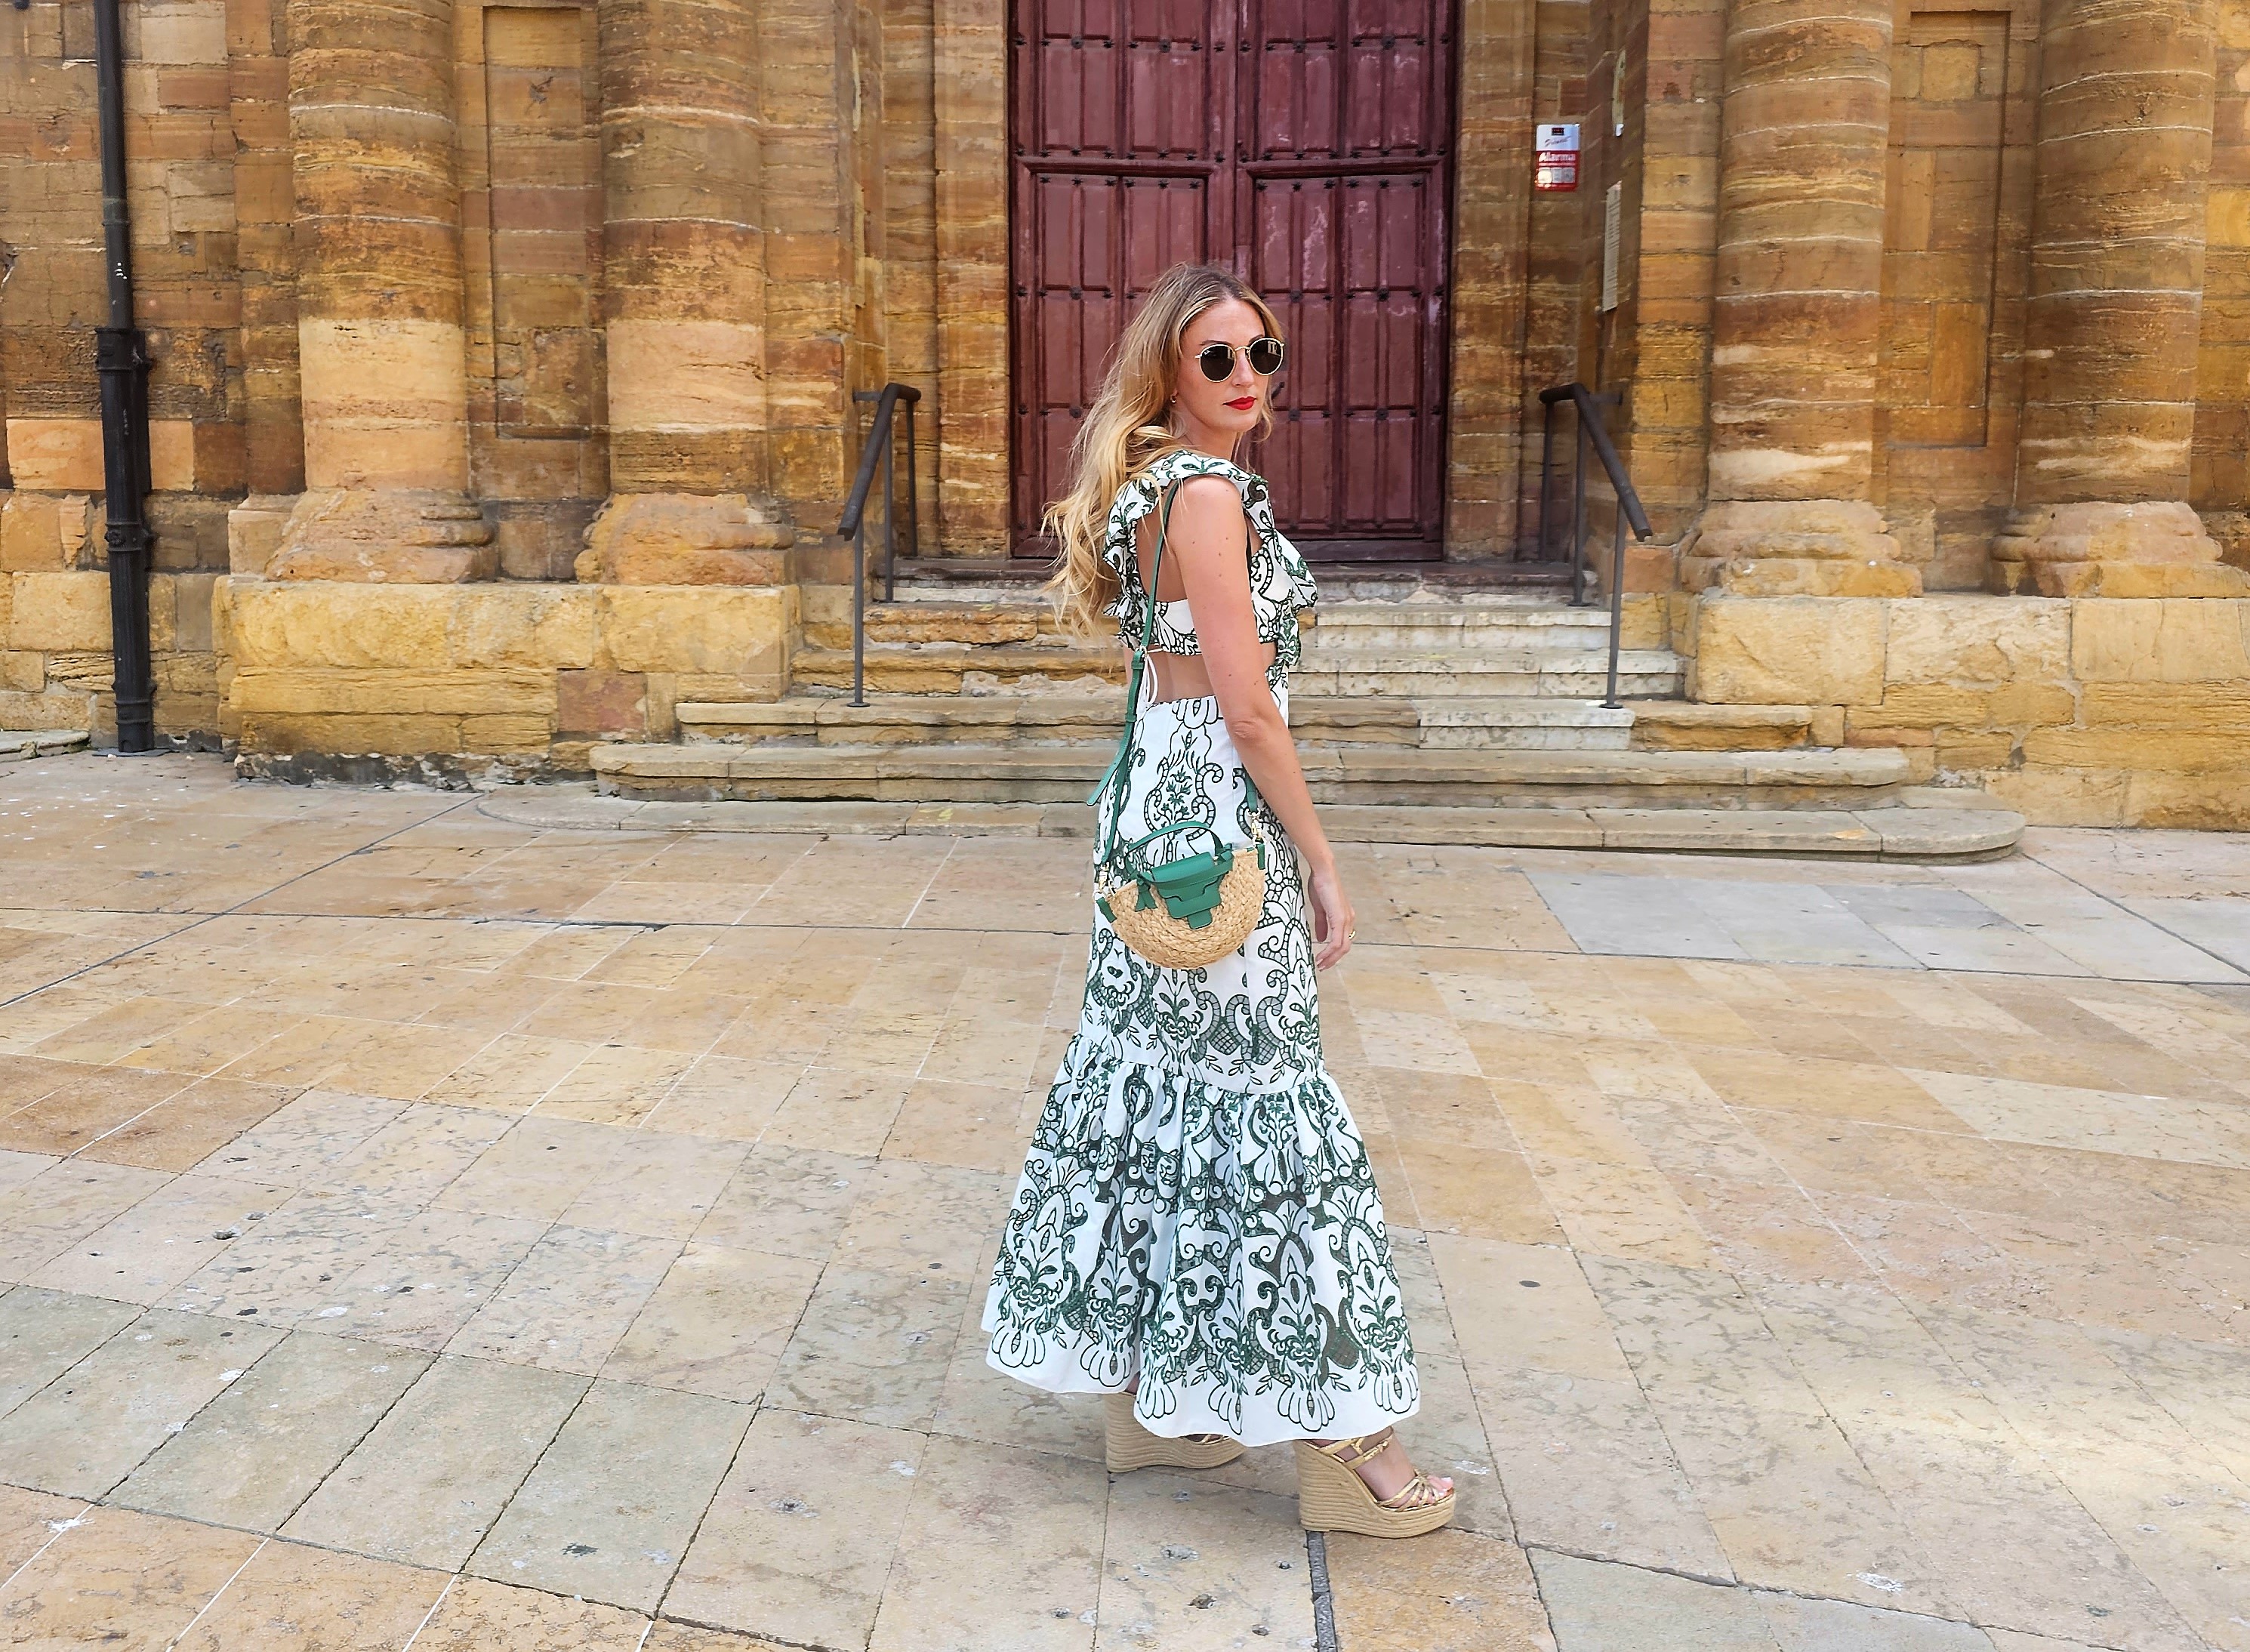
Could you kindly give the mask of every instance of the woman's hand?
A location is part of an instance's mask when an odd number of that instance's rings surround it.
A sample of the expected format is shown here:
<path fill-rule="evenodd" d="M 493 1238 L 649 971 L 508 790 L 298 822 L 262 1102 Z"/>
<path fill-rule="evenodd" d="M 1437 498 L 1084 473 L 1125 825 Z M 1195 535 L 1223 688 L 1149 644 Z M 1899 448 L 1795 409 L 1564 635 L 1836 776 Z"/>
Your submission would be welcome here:
<path fill-rule="evenodd" d="M 1310 913 L 1315 945 L 1315 962 L 1316 970 L 1325 971 L 1342 959 L 1351 948 L 1355 935 L 1353 909 L 1332 861 L 1323 867 L 1314 870 L 1308 878 Z"/>

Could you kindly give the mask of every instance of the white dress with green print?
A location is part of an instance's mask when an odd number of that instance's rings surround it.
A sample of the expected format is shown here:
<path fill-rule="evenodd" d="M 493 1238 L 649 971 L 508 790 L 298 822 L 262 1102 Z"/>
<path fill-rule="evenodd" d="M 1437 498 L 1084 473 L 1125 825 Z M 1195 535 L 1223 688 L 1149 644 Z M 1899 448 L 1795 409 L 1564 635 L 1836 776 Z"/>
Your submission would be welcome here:
<path fill-rule="evenodd" d="M 1276 817 L 1254 799 L 1215 698 L 1156 702 L 1151 673 L 1136 717 L 1118 840 L 1193 819 L 1243 844 L 1255 818 L 1273 849 L 1262 920 L 1241 950 L 1201 970 L 1165 970 L 1130 951 L 1096 910 L 1082 1016 L 1040 1116 L 1004 1233 L 984 1320 L 994 1367 L 1056 1393 L 1119 1392 L 1137 1382 L 1136 1414 L 1157 1434 L 1225 1434 L 1249 1444 L 1369 1433 L 1412 1414 L 1418 1406 L 1418 1375 L 1379 1199 L 1359 1131 L 1322 1059 L 1311 934 L 1294 857 Z M 1315 596 L 1302 556 L 1275 528 L 1263 479 L 1195 452 L 1170 453 L 1122 488 L 1109 517 L 1107 555 L 1123 584 L 1119 618 L 1142 612 L 1135 529 L 1175 480 L 1204 473 L 1234 482 L 1252 525 L 1250 581 L 1259 635 L 1276 646 L 1269 684 L 1286 716 L 1287 670 L 1299 658 L 1298 614 Z M 1158 604 L 1155 647 L 1184 654 L 1198 651 L 1185 602 Z"/>

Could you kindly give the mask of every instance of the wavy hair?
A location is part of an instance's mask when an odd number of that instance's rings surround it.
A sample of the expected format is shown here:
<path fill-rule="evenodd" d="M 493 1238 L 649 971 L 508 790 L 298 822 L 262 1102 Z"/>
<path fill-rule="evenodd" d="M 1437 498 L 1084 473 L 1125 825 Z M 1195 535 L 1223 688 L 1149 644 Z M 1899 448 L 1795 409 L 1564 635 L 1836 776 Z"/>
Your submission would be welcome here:
<path fill-rule="evenodd" d="M 1043 526 L 1059 546 L 1055 571 L 1047 585 L 1065 628 L 1087 634 L 1100 632 L 1122 589 L 1119 577 L 1104 556 L 1109 515 L 1119 490 L 1157 459 L 1186 445 L 1171 423 L 1171 402 L 1182 361 L 1184 333 L 1195 316 L 1218 301 L 1238 300 L 1253 307 L 1268 334 L 1280 336 L 1280 322 L 1269 305 L 1231 271 L 1218 266 L 1182 264 L 1169 268 L 1150 287 L 1116 344 L 1108 370 L 1071 447 L 1071 486 L 1043 512 Z M 1253 439 L 1265 436 L 1273 423 L 1270 398 L 1263 407 Z"/>

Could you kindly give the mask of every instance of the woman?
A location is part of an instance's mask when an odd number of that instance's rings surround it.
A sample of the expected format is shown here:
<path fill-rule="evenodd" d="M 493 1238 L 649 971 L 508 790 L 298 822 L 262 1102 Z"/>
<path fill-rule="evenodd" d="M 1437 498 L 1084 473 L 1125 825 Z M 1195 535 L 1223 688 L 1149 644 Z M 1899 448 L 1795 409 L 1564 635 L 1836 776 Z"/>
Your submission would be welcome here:
<path fill-rule="evenodd" d="M 1108 1467 L 1215 1468 L 1253 1445 L 1295 1440 L 1304 1526 L 1406 1537 L 1442 1526 L 1453 1515 L 1452 1482 L 1416 1473 L 1389 1427 L 1418 1408 L 1418 1379 L 1365 1145 L 1322 1058 L 1315 975 L 1350 950 L 1353 916 L 1286 726 L 1287 670 L 1299 657 L 1297 612 L 1315 597 L 1303 558 L 1275 529 L 1264 482 L 1232 462 L 1239 444 L 1271 426 L 1270 383 L 1283 355 L 1272 311 L 1227 270 L 1181 265 L 1157 280 L 1127 329 L 1073 449 L 1074 484 L 1046 519 L 1062 550 L 1055 583 L 1067 621 L 1087 630 L 1114 616 L 1137 641 L 1152 566 L 1158 584 L 1148 678 L 1130 753 L 1111 785 L 1125 788 L 1118 840 L 1193 819 L 1243 844 L 1259 830 L 1274 854 L 1260 924 L 1240 950 L 1203 970 L 1164 970 L 1128 950 L 1097 909 L 1082 1019 L 1050 1093 L 1007 1220 L 984 1321 L 995 1367 L 1047 1391 L 1105 1393 Z"/>

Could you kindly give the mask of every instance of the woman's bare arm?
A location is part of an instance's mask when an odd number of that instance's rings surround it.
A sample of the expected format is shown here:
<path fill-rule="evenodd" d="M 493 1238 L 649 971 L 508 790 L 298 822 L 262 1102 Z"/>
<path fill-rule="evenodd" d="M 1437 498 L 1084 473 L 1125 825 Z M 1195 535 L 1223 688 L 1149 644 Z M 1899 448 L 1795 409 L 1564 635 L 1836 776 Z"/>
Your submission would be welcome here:
<path fill-rule="evenodd" d="M 1177 567 L 1213 693 L 1244 765 L 1302 857 L 1313 887 L 1316 967 L 1326 968 L 1349 950 L 1351 916 L 1336 876 L 1334 856 L 1309 794 L 1291 733 L 1266 682 L 1272 648 L 1258 636 L 1248 574 L 1248 524 L 1237 488 L 1222 477 L 1204 476 L 1187 480 L 1173 503 L 1165 559 Z"/>

